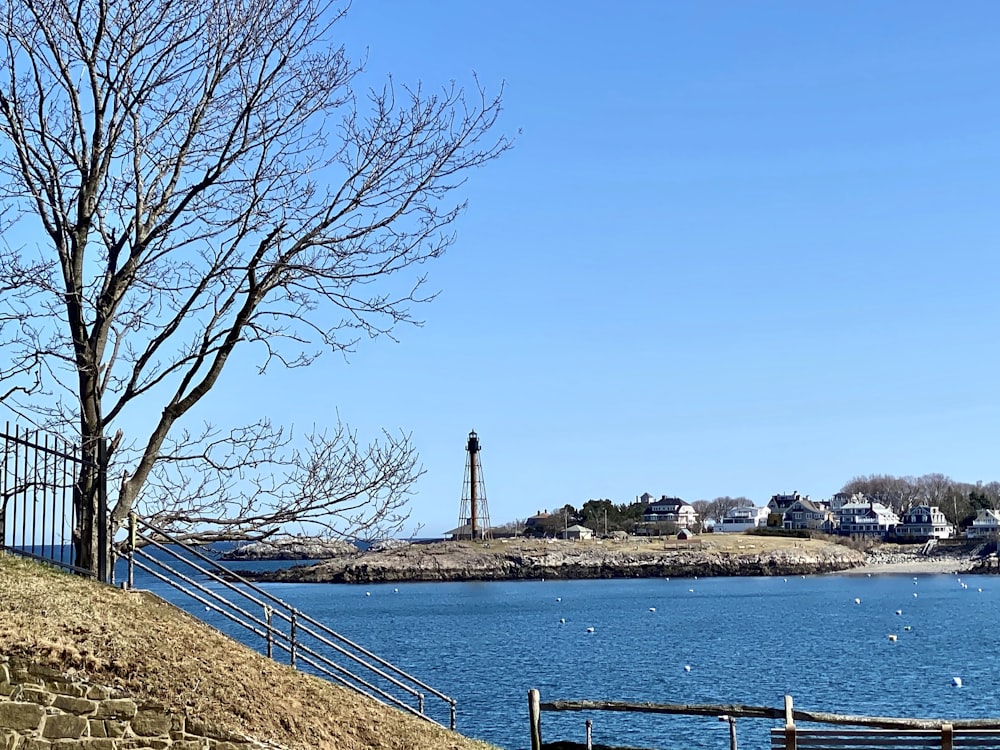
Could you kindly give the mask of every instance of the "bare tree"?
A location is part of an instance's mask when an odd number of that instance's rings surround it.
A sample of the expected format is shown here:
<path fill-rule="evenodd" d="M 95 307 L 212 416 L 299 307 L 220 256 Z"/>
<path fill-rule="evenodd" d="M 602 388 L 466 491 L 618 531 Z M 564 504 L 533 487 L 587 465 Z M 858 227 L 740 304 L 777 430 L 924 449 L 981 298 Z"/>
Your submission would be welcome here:
<path fill-rule="evenodd" d="M 120 478 L 112 516 L 119 523 L 137 504 L 159 509 L 162 518 L 193 528 L 220 524 L 225 536 L 249 526 L 262 535 L 285 521 L 324 519 L 337 507 L 371 517 L 394 507 L 419 472 L 406 436 L 365 448 L 341 425 L 327 441 L 318 436 L 302 454 L 287 453 L 289 434 L 264 422 L 228 431 L 179 432 L 183 418 L 213 390 L 236 348 L 256 352 L 258 368 L 307 366 L 323 351 L 349 351 L 363 338 L 391 334 L 400 323 L 416 323 L 411 306 L 431 296 L 423 292 L 419 265 L 441 254 L 454 238 L 448 229 L 463 205 L 452 196 L 470 171 L 508 149 L 508 139 L 492 135 L 502 102 L 477 85 L 470 95 L 453 84 L 435 92 L 395 85 L 360 93 L 354 86 L 361 69 L 332 35 L 344 11 L 328 0 L 121 0 L 0 0 L 4 55 L 0 77 L 0 342 L 9 363 L 0 373 L 6 405 L 40 424 L 75 430 L 89 458 L 117 427 L 149 414 L 148 430 L 111 440 Z M 80 486 L 82 565 L 94 554 L 92 476 Z M 254 466 L 284 471 L 272 487 L 247 475 Z M 188 472 L 199 466 L 210 471 L 192 483 Z"/>

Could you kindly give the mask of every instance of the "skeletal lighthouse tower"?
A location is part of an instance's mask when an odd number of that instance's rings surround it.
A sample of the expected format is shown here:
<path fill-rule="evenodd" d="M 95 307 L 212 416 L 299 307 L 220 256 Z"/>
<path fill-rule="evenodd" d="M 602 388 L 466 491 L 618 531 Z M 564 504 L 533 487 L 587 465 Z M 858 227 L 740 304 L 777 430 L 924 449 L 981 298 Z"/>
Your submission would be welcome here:
<path fill-rule="evenodd" d="M 459 525 L 463 532 L 462 536 L 466 536 L 474 540 L 492 538 L 483 474 L 480 459 L 480 445 L 476 432 L 471 430 L 467 444 L 467 457 L 460 510 Z"/>

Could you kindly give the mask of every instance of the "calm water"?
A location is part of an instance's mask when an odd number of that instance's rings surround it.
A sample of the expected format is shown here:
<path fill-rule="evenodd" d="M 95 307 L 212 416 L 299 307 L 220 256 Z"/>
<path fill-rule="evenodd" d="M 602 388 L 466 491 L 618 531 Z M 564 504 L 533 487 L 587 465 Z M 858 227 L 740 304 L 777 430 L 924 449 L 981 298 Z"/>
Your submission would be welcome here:
<path fill-rule="evenodd" d="M 539 688 L 543 700 L 598 699 L 686 703 L 739 703 L 780 707 L 787 692 L 799 708 L 858 714 L 964 718 L 1000 716 L 1000 647 L 994 629 L 1000 618 L 1000 578 L 969 576 L 942 575 L 909 576 L 572 581 L 382 585 L 268 584 L 272 593 L 458 700 L 458 731 L 512 749 L 527 747 L 527 689 Z M 713 718 L 615 714 L 547 713 L 542 715 L 544 739 L 584 739 L 584 719 L 594 720 L 594 742 L 657 748 L 728 748 L 728 725 Z M 765 748 L 771 721 L 744 719 L 737 723 L 741 748 Z M 952 687 L 952 677 L 961 677 L 963 688 Z"/>

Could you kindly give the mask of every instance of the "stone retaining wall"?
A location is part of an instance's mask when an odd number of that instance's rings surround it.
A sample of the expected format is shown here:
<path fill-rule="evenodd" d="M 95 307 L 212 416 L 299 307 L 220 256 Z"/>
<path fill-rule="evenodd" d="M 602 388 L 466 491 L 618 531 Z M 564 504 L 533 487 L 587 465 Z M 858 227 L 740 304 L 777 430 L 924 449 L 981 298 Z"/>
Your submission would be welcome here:
<path fill-rule="evenodd" d="M 278 745 L 260 742 L 193 718 L 170 714 L 160 706 L 141 703 L 110 688 L 60 673 L 44 665 L 0 656 L 0 750 L 72 750 L 79 748 L 91 750 L 282 750 Z"/>

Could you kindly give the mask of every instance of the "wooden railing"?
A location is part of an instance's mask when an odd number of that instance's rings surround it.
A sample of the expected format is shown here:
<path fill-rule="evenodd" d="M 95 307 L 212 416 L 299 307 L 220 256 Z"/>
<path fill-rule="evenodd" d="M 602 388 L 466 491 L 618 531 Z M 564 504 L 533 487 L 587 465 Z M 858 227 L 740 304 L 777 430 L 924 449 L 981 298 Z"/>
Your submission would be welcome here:
<path fill-rule="evenodd" d="M 983 750 L 1000 748 L 1000 719 L 977 719 L 955 720 L 847 715 L 794 709 L 792 696 L 785 696 L 783 708 L 763 707 L 738 704 L 664 704 L 585 700 L 541 702 L 539 690 L 528 691 L 529 725 L 532 750 L 543 750 L 540 715 L 544 711 L 596 711 L 629 712 L 713 717 L 730 724 L 730 750 L 737 750 L 736 718 L 784 719 L 784 726 L 771 730 L 771 750 L 903 750 L 961 750 L 976 748 Z M 863 727 L 863 729 L 799 729 L 797 721 L 831 725 Z M 563 741 L 555 743 L 564 748 L 577 746 L 591 749 L 591 721 L 587 720 L 587 745 Z"/>

